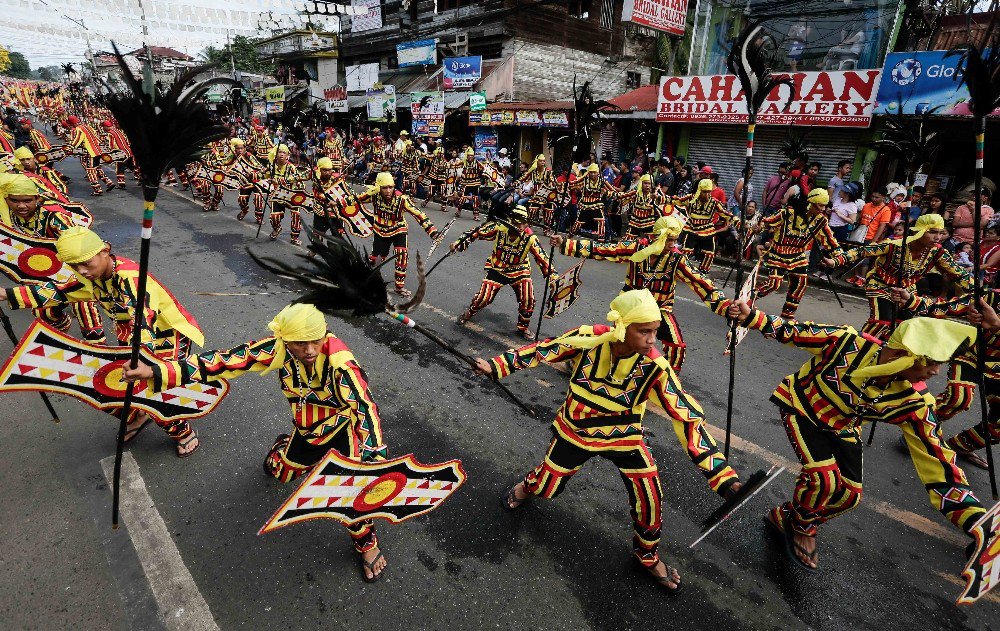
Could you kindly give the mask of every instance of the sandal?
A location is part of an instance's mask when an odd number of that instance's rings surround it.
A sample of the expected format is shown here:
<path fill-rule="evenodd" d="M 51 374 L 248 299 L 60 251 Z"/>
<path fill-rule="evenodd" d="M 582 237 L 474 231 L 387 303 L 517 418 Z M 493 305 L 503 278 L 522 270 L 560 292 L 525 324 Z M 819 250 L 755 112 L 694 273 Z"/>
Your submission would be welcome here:
<path fill-rule="evenodd" d="M 382 579 L 386 569 L 385 567 L 379 572 L 375 574 L 374 566 L 380 559 L 384 558 L 380 549 L 378 555 L 370 562 L 364 561 L 364 557 L 359 554 L 359 561 L 361 568 L 362 578 L 364 582 L 369 583 L 377 582 Z M 366 568 L 374 574 L 369 578 L 365 572 Z"/>
<path fill-rule="evenodd" d="M 973 451 L 962 451 L 955 449 L 957 457 L 980 469 L 989 470 L 989 465 L 987 460 Z"/>
<path fill-rule="evenodd" d="M 152 417 L 146 413 L 145 420 L 137 426 L 130 428 L 126 425 L 126 431 L 123 440 L 123 444 L 127 444 L 134 440 L 152 421 Z"/>
<path fill-rule="evenodd" d="M 675 586 L 671 588 L 670 583 L 674 581 L 672 574 L 678 570 L 668 565 L 664 562 L 665 576 L 659 576 L 653 573 L 652 569 L 642 564 L 638 558 L 633 557 L 642 570 L 658 585 L 662 587 L 665 592 L 672 596 L 679 594 L 682 590 L 684 585 L 678 571 L 678 577 Z"/>
<path fill-rule="evenodd" d="M 200 448 L 200 439 L 197 443 L 191 450 L 183 453 L 180 450 L 187 447 L 192 441 L 199 440 L 196 432 L 192 431 L 186 438 L 177 442 L 177 456 L 180 458 L 185 458 L 195 453 Z"/>
<path fill-rule="evenodd" d="M 818 552 L 818 548 L 809 553 L 797 543 L 795 541 L 791 524 L 791 520 L 784 520 L 782 534 L 784 539 L 786 556 L 799 567 L 810 574 L 816 573 L 818 569 L 818 562 L 816 567 L 812 567 L 808 565 L 800 559 L 797 553 L 800 553 L 808 559 L 813 561 L 817 560 Z M 770 514 L 765 519 L 773 528 L 778 529 L 779 527 L 773 520 Z"/>
<path fill-rule="evenodd" d="M 500 497 L 500 503 L 503 509 L 508 512 L 512 512 L 517 510 L 526 502 L 531 498 L 530 494 L 527 494 L 523 499 L 517 499 L 515 489 L 517 485 L 513 485 L 506 493 Z"/>
<path fill-rule="evenodd" d="M 472 316 L 466 311 L 459 316 L 456 321 L 458 325 L 463 325 L 470 320 Z"/>

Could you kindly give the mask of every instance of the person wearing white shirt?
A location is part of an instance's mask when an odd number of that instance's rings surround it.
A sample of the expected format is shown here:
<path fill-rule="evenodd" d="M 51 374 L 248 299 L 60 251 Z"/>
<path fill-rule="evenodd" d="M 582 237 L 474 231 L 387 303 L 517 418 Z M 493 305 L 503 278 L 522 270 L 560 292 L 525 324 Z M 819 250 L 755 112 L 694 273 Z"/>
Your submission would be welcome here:
<path fill-rule="evenodd" d="M 505 168 L 512 169 L 512 163 L 508 155 L 508 150 L 505 148 L 500 148 L 499 153 L 498 160 L 497 160 L 499 168 L 501 171 Z"/>
<path fill-rule="evenodd" d="M 859 209 L 858 202 L 862 193 L 862 185 L 858 182 L 850 182 L 840 187 L 839 192 L 832 205 L 832 210 L 829 221 L 830 227 L 838 243 L 846 243 L 849 239 L 852 225 L 856 222 Z"/>

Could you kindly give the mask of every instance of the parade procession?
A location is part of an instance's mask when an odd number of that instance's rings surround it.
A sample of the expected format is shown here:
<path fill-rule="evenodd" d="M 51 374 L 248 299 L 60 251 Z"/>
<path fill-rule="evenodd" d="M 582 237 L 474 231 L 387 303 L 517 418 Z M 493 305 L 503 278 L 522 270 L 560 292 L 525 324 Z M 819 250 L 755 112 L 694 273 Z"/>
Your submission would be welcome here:
<path fill-rule="evenodd" d="M 388 629 L 995 629 L 1000 621 L 1000 219 L 990 204 L 1000 182 L 1000 0 L 960 3 L 671 0 L 583 2 L 251 0 L 233 5 L 211 0 L 0 0 L 0 455 L 1 629 L 383 628 Z"/>

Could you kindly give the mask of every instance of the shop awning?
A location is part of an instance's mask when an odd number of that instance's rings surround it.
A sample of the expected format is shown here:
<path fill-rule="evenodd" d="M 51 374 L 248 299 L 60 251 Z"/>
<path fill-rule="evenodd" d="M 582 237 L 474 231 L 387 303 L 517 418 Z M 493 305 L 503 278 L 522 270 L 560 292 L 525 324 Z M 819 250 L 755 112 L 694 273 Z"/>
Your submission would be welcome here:
<path fill-rule="evenodd" d="M 658 85 L 646 85 L 608 100 L 611 106 L 603 108 L 600 112 L 601 117 L 612 119 L 655 119 L 658 95 Z"/>

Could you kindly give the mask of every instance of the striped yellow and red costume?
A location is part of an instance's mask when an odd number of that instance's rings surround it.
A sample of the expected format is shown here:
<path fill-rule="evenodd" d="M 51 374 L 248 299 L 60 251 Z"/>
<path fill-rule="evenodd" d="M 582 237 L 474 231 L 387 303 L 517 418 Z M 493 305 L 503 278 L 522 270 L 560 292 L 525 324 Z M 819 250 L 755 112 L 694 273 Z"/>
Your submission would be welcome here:
<path fill-rule="evenodd" d="M 560 190 L 561 186 L 556 180 L 551 170 L 546 166 L 544 156 L 539 155 L 531 166 L 515 181 L 515 187 L 520 188 L 530 183 L 533 188 L 527 207 L 531 222 L 539 222 L 546 226 L 554 226 L 555 199 L 550 196 L 550 191 Z"/>
<path fill-rule="evenodd" d="M 333 168 L 335 172 L 339 173 L 343 172 L 344 166 L 344 162 L 343 143 L 339 135 L 331 129 L 326 130 L 327 136 L 324 140 L 323 149 L 326 156 L 330 158 L 333 164 Z"/>
<path fill-rule="evenodd" d="M 670 418 L 675 434 L 694 464 L 702 471 L 713 491 L 724 497 L 738 478 L 707 430 L 702 409 L 698 401 L 684 391 L 677 377 L 665 359 L 654 349 L 650 354 L 615 358 L 608 342 L 586 350 L 560 344 L 557 337 L 508 351 L 490 360 L 494 376 L 503 378 L 516 371 L 554 363 L 570 362 L 570 383 L 565 400 L 552 425 L 554 435 L 543 462 L 527 473 L 524 479 L 525 489 L 529 494 L 550 499 L 559 495 L 571 478 L 592 457 L 599 456 L 611 461 L 619 470 L 628 492 L 630 510 L 634 525 L 632 552 L 645 567 L 654 567 L 659 561 L 657 550 L 660 538 L 662 488 L 655 460 L 644 440 L 642 420 L 649 401 L 661 406 Z M 608 331 L 607 325 L 581 326 L 566 335 L 599 335 Z"/>
<path fill-rule="evenodd" d="M 493 302 L 502 286 L 510 286 L 516 295 L 518 305 L 517 330 L 523 333 L 528 331 L 535 303 L 531 273 L 530 257 L 534 259 L 544 277 L 550 277 L 555 271 L 539 244 L 537 236 L 529 229 L 522 231 L 508 224 L 494 221 L 489 221 L 467 232 L 453 244 L 454 251 L 465 251 L 474 240 L 495 240 L 494 249 L 484 268 L 486 275 L 479 290 L 466 312 L 464 319 L 470 318 Z"/>
<path fill-rule="evenodd" d="M 985 447 L 988 436 L 992 445 L 1000 442 L 1000 332 L 987 333 L 985 341 L 984 372 L 983 377 L 989 417 L 947 440 L 948 447 L 960 452 L 973 452 Z M 948 379 L 945 389 L 936 399 L 936 412 L 938 419 L 942 422 L 970 409 L 973 405 L 975 389 L 979 379 L 976 348 L 972 347 L 953 359 L 949 366 Z M 937 300 L 913 295 L 904 308 L 917 315 L 939 318 L 950 317 L 964 318 L 968 313 L 974 296 L 970 293 L 950 300 Z M 1000 310 L 1000 289 L 984 291 L 983 297 L 992 308 Z"/>
<path fill-rule="evenodd" d="M 130 142 L 122 130 L 114 126 L 110 126 L 105 125 L 105 134 L 106 144 L 111 151 L 119 150 L 124 152 L 128 158 L 124 160 L 115 161 L 116 181 L 118 187 L 124 189 L 126 184 L 125 172 L 127 168 L 131 170 L 138 181 L 138 174 L 135 168 L 134 158 Z"/>
<path fill-rule="evenodd" d="M 771 510 L 771 518 L 782 528 L 788 519 L 794 532 L 806 536 L 815 536 L 819 525 L 858 506 L 862 495 L 862 423 L 874 421 L 899 425 L 917 473 L 928 494 L 931 505 L 956 526 L 966 531 L 986 512 L 970 488 L 962 470 L 956 464 L 956 453 L 942 440 L 940 426 L 934 410 L 934 398 L 923 385 L 897 379 L 882 385 L 872 378 L 860 382 L 852 377 L 853 371 L 877 364 L 882 343 L 870 336 L 860 335 L 849 327 L 822 325 L 779 318 L 754 310 L 743 325 L 761 332 L 764 336 L 809 351 L 814 357 L 777 386 L 770 399 L 778 406 L 789 440 L 802 466 L 792 499 Z"/>
<path fill-rule="evenodd" d="M 100 184 L 102 181 L 108 190 L 114 188 L 114 184 L 105 173 L 103 169 L 100 156 L 104 153 L 98 134 L 88 123 L 78 123 L 71 128 L 69 145 L 78 151 L 81 164 L 85 171 L 86 177 L 92 188 L 92 195 L 97 196 L 103 194 Z"/>
<path fill-rule="evenodd" d="M 391 248 L 395 257 L 395 286 L 398 292 L 404 289 L 408 260 L 407 235 L 408 229 L 405 214 L 409 214 L 415 218 L 420 226 L 432 239 L 436 237 L 438 232 L 428 217 L 414 205 L 410 197 L 395 190 L 388 200 L 383 197 L 379 190 L 365 192 L 358 196 L 359 202 L 371 202 L 373 210 L 371 218 L 374 235 L 372 252 L 370 258 L 371 262 L 375 263 L 388 257 Z"/>
<path fill-rule="evenodd" d="M 411 194 L 416 194 L 416 185 L 419 174 L 419 163 L 420 153 L 413 145 L 412 141 L 406 141 L 404 149 L 400 155 L 401 169 L 403 176 L 403 180 L 401 188 L 404 193 Z"/>
<path fill-rule="evenodd" d="M 311 373 L 288 352 L 277 372 L 281 389 L 292 410 L 293 433 L 280 435 L 267 455 L 264 464 L 265 472 L 282 482 L 287 482 L 306 474 L 331 448 L 350 458 L 368 461 L 387 457 L 387 448 L 383 441 L 380 415 L 369 390 L 367 377 L 344 342 L 331 333 L 327 333 Z M 259 373 L 269 369 L 275 358 L 275 337 L 269 337 L 258 341 L 243 344 L 227 350 L 215 350 L 189 356 L 182 361 L 162 362 L 154 367 L 155 381 L 167 388 L 196 381 L 208 382 L 218 378 L 231 379 L 250 373 Z M 365 552 L 377 546 L 377 537 L 371 520 L 347 527 L 358 553 Z"/>
<path fill-rule="evenodd" d="M 842 251 L 829 226 L 827 217 L 821 212 L 811 213 L 807 211 L 800 212 L 789 205 L 760 220 L 760 227 L 773 233 L 761 258 L 767 275 L 758 283 L 757 292 L 761 298 L 781 289 L 782 278 L 788 276 L 789 286 L 781 313 L 781 318 L 794 318 L 808 283 L 809 252 L 814 245 L 832 256 L 842 255 Z"/>
<path fill-rule="evenodd" d="M 673 312 L 676 288 L 679 283 L 687 284 L 706 305 L 719 315 L 724 315 L 731 302 L 716 288 L 710 279 L 696 268 L 686 254 L 676 247 L 636 263 L 629 258 L 648 244 L 645 239 L 629 239 L 613 243 L 603 243 L 582 239 L 567 239 L 561 248 L 562 254 L 578 258 L 613 261 L 628 264 L 623 291 L 647 288 L 660 306 L 662 321 L 656 337 L 662 342 L 664 355 L 674 371 L 679 373 L 684 362 L 686 347 L 679 325 Z"/>
<path fill-rule="evenodd" d="M 302 222 L 300 206 L 278 202 L 271 200 L 270 205 L 270 221 L 272 228 L 271 239 L 276 239 L 280 234 L 282 227 L 282 222 L 287 209 L 290 213 L 290 242 L 296 245 L 301 244 L 300 237 L 302 226 Z M 268 178 L 279 187 L 293 191 L 305 193 L 305 183 L 311 180 L 308 172 L 290 163 L 290 162 L 280 165 L 275 162 L 267 173 Z M 262 212 L 256 215 L 258 222 L 264 220 Z"/>
<path fill-rule="evenodd" d="M 426 197 L 423 206 L 436 197 L 443 204 L 445 200 L 444 195 L 445 186 L 451 166 L 444 154 L 444 150 L 440 147 L 435 149 L 432 157 L 430 161 L 428 171 L 429 181 L 427 185 Z"/>
<path fill-rule="evenodd" d="M 47 283 L 34 286 L 23 286 L 6 290 L 7 300 L 13 308 L 45 309 L 74 303 L 92 301 L 100 305 L 114 323 L 116 337 L 122 346 L 130 345 L 137 306 L 139 268 L 137 263 L 125 258 L 112 256 L 114 268 L 110 278 L 89 281 L 79 277 L 66 284 Z M 145 348 L 158 357 L 168 360 L 182 359 L 187 356 L 193 342 L 199 345 L 203 344 L 203 335 L 197 321 L 151 273 L 147 278 L 147 293 L 145 303 L 142 307 L 143 324 L 141 332 L 141 342 Z M 180 443 L 193 432 L 187 421 L 164 421 L 154 419 L 169 436 Z"/>
<path fill-rule="evenodd" d="M 668 204 L 666 197 L 657 187 L 652 187 L 648 174 L 640 178 L 639 186 L 621 194 L 619 199 L 623 206 L 630 205 L 629 220 L 626 237 L 632 239 L 641 237 L 650 233 L 656 220 L 662 216 L 671 216 L 674 212 L 672 205 Z M 642 191 L 644 182 L 650 182 L 650 192 Z"/>
<path fill-rule="evenodd" d="M 483 172 L 483 165 L 469 151 L 459 165 L 462 170 L 460 188 L 456 203 L 456 216 L 460 215 L 463 204 L 468 200 L 472 204 L 474 220 L 478 221 L 480 217 L 479 211 L 481 202 L 479 194 Z"/>
<path fill-rule="evenodd" d="M 249 149 L 259 161 L 263 162 L 267 160 L 269 153 L 275 146 L 273 141 L 265 127 L 257 125 L 253 125 L 250 129 L 247 140 L 247 144 Z"/>
<path fill-rule="evenodd" d="M 682 208 L 687 216 L 687 220 L 679 242 L 682 249 L 688 256 L 701 255 L 700 270 L 706 273 L 710 271 L 716 254 L 716 235 L 726 230 L 729 226 L 738 222 L 737 218 L 731 213 L 716 199 L 709 197 L 707 201 L 699 200 L 699 191 L 692 194 L 673 198 L 673 206 Z"/>
<path fill-rule="evenodd" d="M 606 233 L 605 204 L 607 200 L 620 198 L 624 195 L 617 190 L 601 176 L 598 169 L 589 170 L 586 176 L 570 182 L 569 190 L 578 192 L 580 196 L 578 203 L 578 212 L 576 220 L 570 231 L 574 235 L 582 229 L 592 233 L 598 239 L 603 240 Z"/>

